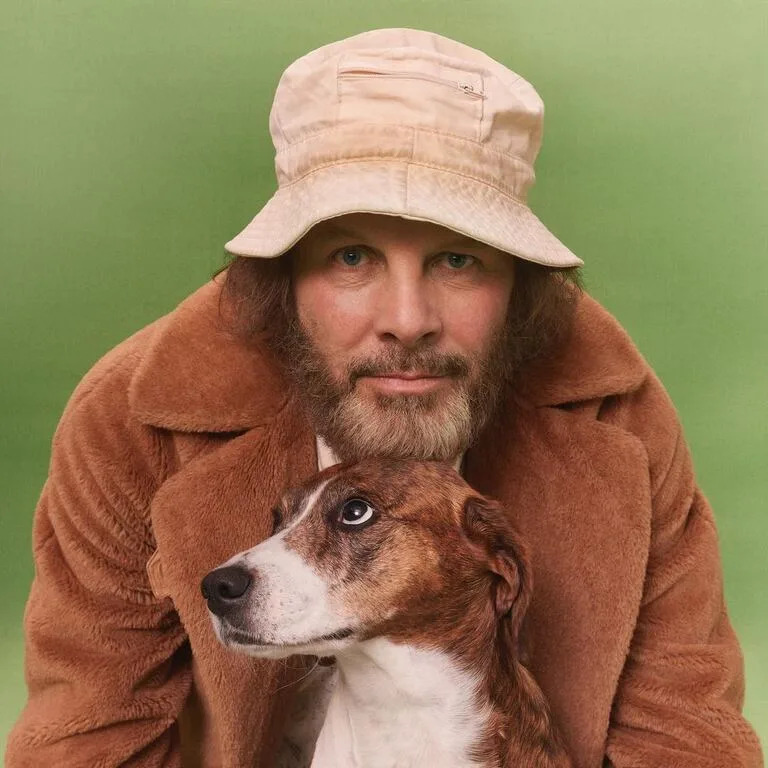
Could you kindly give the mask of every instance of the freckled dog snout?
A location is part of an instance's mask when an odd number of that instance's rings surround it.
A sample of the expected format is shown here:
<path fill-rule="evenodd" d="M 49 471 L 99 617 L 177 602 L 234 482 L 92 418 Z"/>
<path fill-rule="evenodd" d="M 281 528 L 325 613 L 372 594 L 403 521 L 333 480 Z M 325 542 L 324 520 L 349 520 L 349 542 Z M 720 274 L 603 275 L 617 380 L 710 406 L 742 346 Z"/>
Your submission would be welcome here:
<path fill-rule="evenodd" d="M 247 596 L 252 579 L 248 571 L 238 566 L 228 566 L 209 572 L 201 583 L 201 590 L 203 597 L 207 600 L 209 609 L 218 616 L 223 616 L 232 610 L 239 608 Z"/>

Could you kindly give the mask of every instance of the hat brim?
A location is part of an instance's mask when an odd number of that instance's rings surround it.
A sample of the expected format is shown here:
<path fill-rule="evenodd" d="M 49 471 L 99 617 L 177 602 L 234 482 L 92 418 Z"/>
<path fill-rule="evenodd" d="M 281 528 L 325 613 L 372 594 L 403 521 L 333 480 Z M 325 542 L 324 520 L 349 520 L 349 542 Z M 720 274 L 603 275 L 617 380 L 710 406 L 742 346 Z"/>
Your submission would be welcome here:
<path fill-rule="evenodd" d="M 274 258 L 288 251 L 317 223 L 345 214 L 359 212 L 375 213 L 431 222 L 445 227 L 525 260 L 552 267 L 580 267 L 584 263 L 553 235 L 528 207 L 496 188 L 476 179 L 424 165 L 388 159 L 348 162 L 320 168 L 294 182 L 279 189 L 245 228 L 224 246 L 230 254 L 249 257 Z"/>

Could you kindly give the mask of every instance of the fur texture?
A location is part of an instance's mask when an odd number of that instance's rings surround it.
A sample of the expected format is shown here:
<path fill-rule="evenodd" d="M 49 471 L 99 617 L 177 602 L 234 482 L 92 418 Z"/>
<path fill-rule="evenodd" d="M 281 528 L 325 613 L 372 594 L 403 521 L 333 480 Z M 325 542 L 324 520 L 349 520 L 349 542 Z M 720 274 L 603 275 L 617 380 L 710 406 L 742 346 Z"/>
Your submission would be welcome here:
<path fill-rule="evenodd" d="M 36 573 L 26 613 L 28 702 L 8 741 L 6 766 L 133 766 L 269 766 L 300 680 L 314 661 L 300 657 L 274 663 L 235 655 L 218 644 L 199 590 L 200 580 L 211 568 L 270 535 L 272 507 L 284 488 L 299 485 L 316 471 L 315 437 L 301 411 L 301 397 L 287 387 L 273 358 L 261 347 L 247 348 L 224 332 L 219 316 L 219 286 L 211 282 L 173 312 L 121 344 L 94 367 L 75 391 L 55 435 L 49 476 L 36 511 L 34 534 Z M 535 588 L 523 629 L 531 673 L 543 691 L 575 766 L 629 768 L 757 768 L 763 763 L 757 737 L 740 713 L 744 694 L 743 659 L 725 610 L 717 537 L 712 512 L 697 486 L 677 416 L 665 391 L 618 324 L 586 295 L 581 302 L 572 339 L 546 365 L 530 371 L 465 459 L 465 478 L 476 490 L 515 512 L 515 525 L 530 547 Z"/>

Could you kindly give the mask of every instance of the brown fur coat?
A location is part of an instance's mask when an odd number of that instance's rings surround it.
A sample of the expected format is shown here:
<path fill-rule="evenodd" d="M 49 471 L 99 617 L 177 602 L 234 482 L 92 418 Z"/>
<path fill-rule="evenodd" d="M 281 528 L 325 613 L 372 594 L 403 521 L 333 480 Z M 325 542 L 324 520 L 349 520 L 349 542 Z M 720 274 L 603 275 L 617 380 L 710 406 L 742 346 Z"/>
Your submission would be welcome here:
<path fill-rule="evenodd" d="M 207 766 L 267 768 L 292 687 L 304 668 L 299 658 L 284 665 L 232 654 L 217 643 L 198 587 L 202 576 L 212 567 L 268 535 L 271 505 L 283 488 L 300 482 L 316 470 L 315 437 L 273 359 L 262 349 L 247 348 L 224 332 L 218 314 L 218 285 L 213 282 L 105 356 L 77 387 L 56 431 L 49 477 L 37 509 L 34 530 L 35 577 L 26 613 L 28 702 L 9 740 L 6 766 L 179 766 Z M 544 692 L 576 766 L 587 768 L 756 768 L 763 764 L 757 739 L 740 712 L 744 696 L 743 659 L 724 606 L 717 535 L 710 507 L 698 489 L 676 413 L 662 386 L 614 319 L 589 297 L 583 297 L 572 339 L 547 365 L 530 372 L 480 442 L 466 453 L 465 477 L 479 491 L 502 501 L 533 553 L 534 595 L 525 624 L 533 674 Z"/>

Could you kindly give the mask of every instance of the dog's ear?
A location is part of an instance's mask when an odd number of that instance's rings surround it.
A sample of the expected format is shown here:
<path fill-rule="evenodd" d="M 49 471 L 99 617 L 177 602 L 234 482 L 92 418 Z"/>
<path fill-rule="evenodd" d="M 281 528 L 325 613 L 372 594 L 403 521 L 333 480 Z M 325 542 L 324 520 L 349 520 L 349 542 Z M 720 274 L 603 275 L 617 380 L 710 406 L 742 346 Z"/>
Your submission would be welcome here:
<path fill-rule="evenodd" d="M 532 592 L 532 580 L 528 553 L 519 534 L 511 523 L 508 514 L 498 502 L 474 495 L 466 500 L 463 510 L 463 529 L 470 541 L 483 552 L 488 568 L 495 576 L 493 599 L 494 608 L 499 617 L 508 617 L 508 627 L 511 638 L 517 644 L 519 640 L 519 631 L 530 601 Z"/>

